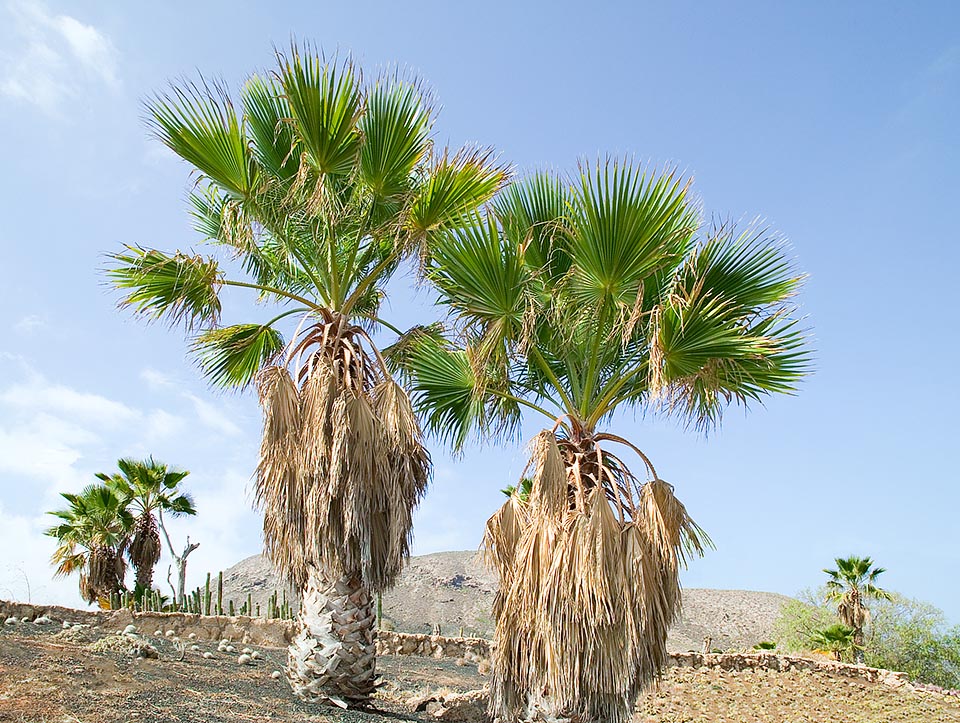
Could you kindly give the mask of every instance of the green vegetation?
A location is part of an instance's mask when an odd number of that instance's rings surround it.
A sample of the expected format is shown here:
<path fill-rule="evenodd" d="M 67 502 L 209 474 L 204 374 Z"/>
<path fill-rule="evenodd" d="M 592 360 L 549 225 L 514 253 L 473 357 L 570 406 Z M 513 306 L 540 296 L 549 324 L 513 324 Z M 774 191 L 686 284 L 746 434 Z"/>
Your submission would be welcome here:
<path fill-rule="evenodd" d="M 190 472 L 171 470 L 151 457 L 145 460 L 121 459 L 116 462 L 120 472 L 112 474 L 98 473 L 97 477 L 119 497 L 123 506 L 136 517 L 126 553 L 135 570 L 135 587 L 138 597 L 144 593 L 153 590 L 153 571 L 161 555 L 161 543 L 156 515 L 165 512 L 175 516 L 197 515 L 191 497 L 179 491 L 179 485 Z"/>
<path fill-rule="evenodd" d="M 876 585 L 876 579 L 886 570 L 874 567 L 871 559 L 852 556 L 848 558 L 839 558 L 835 560 L 838 569 L 824 569 L 829 578 L 826 584 L 826 599 L 836 604 L 838 618 L 843 624 L 852 629 L 854 658 L 859 663 L 864 663 L 864 629 L 869 622 L 870 611 L 866 604 L 871 600 L 890 600 L 890 594 Z"/>
<path fill-rule="evenodd" d="M 835 623 L 827 627 L 813 632 L 809 640 L 816 650 L 830 652 L 837 661 L 841 661 L 844 654 L 855 649 L 855 633 L 854 629 L 841 623 Z"/>
<path fill-rule="evenodd" d="M 869 666 L 905 672 L 916 681 L 960 690 L 960 626 L 949 627 L 942 612 L 932 605 L 891 592 L 888 597 L 877 599 L 871 603 L 870 621 L 864 632 L 863 661 Z M 837 623 L 836 610 L 825 603 L 827 588 L 801 592 L 798 599 L 784 603 L 773 630 L 779 647 L 790 652 L 799 653 L 820 649 L 817 633 Z M 846 651 L 848 660 L 852 657 L 852 645 Z"/>
<path fill-rule="evenodd" d="M 48 513 L 60 518 L 61 522 L 47 530 L 46 534 L 61 542 L 51 559 L 59 576 L 79 572 L 81 597 L 89 603 L 99 602 L 103 607 L 109 607 L 126 595 L 126 556 L 136 569 L 136 581 L 132 603 L 141 608 L 149 605 L 158 610 L 159 592 L 152 587 L 153 570 L 160 557 L 160 539 L 154 512 L 161 515 L 164 510 L 173 515 L 196 515 L 191 497 L 179 491 L 179 485 L 190 472 L 172 471 L 152 458 L 142 461 L 122 459 L 117 462 L 120 473 L 95 475 L 103 483 L 89 485 L 78 495 L 67 493 L 61 495 L 70 503 L 67 509 Z"/>
<path fill-rule="evenodd" d="M 542 173 L 513 184 L 500 194 L 487 214 L 474 216 L 471 226 L 438 234 L 427 245 L 426 274 L 449 313 L 445 324 L 414 329 L 388 352 L 409 383 L 416 406 L 430 430 L 459 450 L 471 436 L 497 440 L 518 431 L 523 414 L 537 414 L 546 427 L 532 443 L 530 501 L 513 494 L 487 524 L 486 546 L 501 579 L 495 607 L 497 641 L 491 681 L 491 713 L 509 721 L 532 715 L 572 715 L 583 721 L 626 721 L 639 691 L 659 673 L 666 660 L 666 634 L 679 609 L 679 570 L 689 555 L 700 555 L 708 541 L 646 455 L 632 442 L 606 429 L 616 413 L 634 409 L 675 417 L 702 431 L 717 425 L 729 403 L 747 405 L 775 392 L 790 393 L 808 368 L 808 353 L 791 302 L 801 282 L 776 235 L 764 228 L 704 227 L 687 181 L 676 174 L 646 171 L 629 161 L 608 161 L 584 165 L 571 179 Z M 636 453 L 647 481 L 640 481 L 620 455 Z"/>

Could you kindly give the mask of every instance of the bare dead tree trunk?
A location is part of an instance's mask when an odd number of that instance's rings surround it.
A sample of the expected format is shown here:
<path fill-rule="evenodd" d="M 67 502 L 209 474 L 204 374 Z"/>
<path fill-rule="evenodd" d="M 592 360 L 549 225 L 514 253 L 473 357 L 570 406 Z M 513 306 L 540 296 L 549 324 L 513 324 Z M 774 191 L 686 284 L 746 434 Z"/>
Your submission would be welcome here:
<path fill-rule="evenodd" d="M 185 600 L 185 585 L 187 558 L 193 551 L 199 547 L 199 543 L 191 543 L 188 535 L 186 545 L 182 553 L 178 555 L 173 546 L 163 520 L 162 511 L 159 511 L 159 525 L 164 535 L 171 555 L 177 568 L 178 574 L 178 581 L 177 588 L 174 592 L 175 597 L 174 602 L 178 604 L 182 605 Z M 170 572 L 168 569 L 168 582 L 170 582 Z M 171 588 L 174 588 L 171 581 Z"/>

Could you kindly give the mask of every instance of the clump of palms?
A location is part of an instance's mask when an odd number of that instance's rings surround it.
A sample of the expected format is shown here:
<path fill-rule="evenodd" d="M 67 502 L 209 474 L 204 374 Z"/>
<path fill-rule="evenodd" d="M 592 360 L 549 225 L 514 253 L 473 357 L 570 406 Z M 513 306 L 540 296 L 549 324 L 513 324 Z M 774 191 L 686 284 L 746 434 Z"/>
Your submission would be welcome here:
<path fill-rule="evenodd" d="M 79 573 L 79 587 L 82 598 L 89 603 L 105 600 L 124 589 L 126 566 L 123 558 L 128 545 L 130 532 L 134 525 L 134 517 L 127 510 L 124 500 L 112 489 L 102 485 L 89 485 L 80 494 L 64 493 L 60 494 L 69 504 L 68 508 L 49 513 L 59 518 L 60 522 L 47 530 L 46 534 L 60 542 L 51 559 L 58 576 Z"/>
<path fill-rule="evenodd" d="M 841 623 L 838 623 L 819 630 L 813 631 L 809 639 L 812 646 L 817 650 L 831 653 L 836 661 L 841 661 L 844 654 L 851 649 L 856 653 L 858 647 L 855 641 L 855 632 L 853 628 Z"/>
<path fill-rule="evenodd" d="M 433 235 L 458 226 L 502 185 L 506 173 L 483 152 L 466 149 L 452 154 L 432 142 L 433 108 L 420 83 L 393 72 L 365 80 L 353 62 L 325 59 L 294 47 L 269 75 L 255 75 L 243 86 L 237 108 L 223 87 L 180 86 L 148 103 L 152 126 L 160 140 L 194 167 L 198 187 L 191 197 L 198 230 L 247 273 L 238 279 L 212 256 L 131 247 L 114 255 L 110 276 L 127 293 L 122 303 L 151 318 L 163 318 L 192 332 L 199 364 L 214 385 L 243 388 L 255 381 L 264 415 L 263 437 L 255 481 L 256 498 L 263 511 L 266 553 L 301 590 L 300 630 L 290 647 L 288 674 L 297 696 L 342 704 L 365 701 L 374 689 L 375 660 L 373 596 L 393 583 L 408 552 L 412 510 L 423 493 L 431 468 L 418 423 L 406 394 L 393 379 L 371 336 L 372 329 L 393 327 L 379 316 L 388 280 L 404 258 L 417 254 Z M 262 304 L 279 308 L 267 319 L 229 325 L 221 323 L 221 289 L 251 290 Z"/>
<path fill-rule="evenodd" d="M 120 471 L 111 475 L 103 473 L 96 474 L 119 498 L 124 507 L 134 515 L 135 520 L 130 541 L 126 548 L 126 552 L 135 570 L 135 589 L 140 593 L 152 590 L 154 569 L 161 556 L 161 541 L 155 513 L 166 512 L 174 516 L 197 514 L 189 494 L 180 493 L 179 485 L 190 472 L 171 469 L 151 457 L 145 460 L 121 459 L 116 463 Z"/>
<path fill-rule="evenodd" d="M 823 569 L 829 578 L 826 584 L 826 601 L 835 603 L 837 607 L 837 614 L 841 622 L 852 630 L 854 655 L 857 663 L 864 663 L 864 630 L 870 619 L 870 611 L 866 604 L 868 600 L 892 600 L 892 594 L 877 586 L 876 581 L 880 574 L 886 572 L 884 568 L 874 567 L 872 558 L 851 556 L 847 558 L 835 558 L 836 569 Z"/>
<path fill-rule="evenodd" d="M 618 411 L 636 409 L 676 416 L 703 430 L 717 423 L 726 404 L 758 401 L 771 392 L 790 392 L 807 369 L 808 355 L 790 303 L 801 281 L 776 237 L 764 228 L 703 227 L 687 183 L 674 174 L 645 172 L 628 162 L 611 161 L 585 166 L 570 180 L 542 173 L 511 186 L 469 227 L 439 235 L 430 245 L 426 273 L 449 311 L 448 328 L 428 327 L 410 332 L 389 353 L 410 378 L 416 406 L 431 430 L 459 450 L 473 433 L 500 438 L 517 430 L 524 412 L 541 415 L 548 426 L 531 443 L 529 499 L 514 493 L 487 524 L 485 547 L 501 581 L 495 604 L 496 640 L 491 686 L 491 715 L 506 720 L 565 716 L 584 721 L 628 721 L 639 692 L 659 673 L 666 661 L 665 639 L 680 606 L 679 570 L 690 554 L 701 555 L 709 540 L 636 444 L 606 429 Z M 618 448 L 637 454 L 647 480 L 636 476 Z"/>

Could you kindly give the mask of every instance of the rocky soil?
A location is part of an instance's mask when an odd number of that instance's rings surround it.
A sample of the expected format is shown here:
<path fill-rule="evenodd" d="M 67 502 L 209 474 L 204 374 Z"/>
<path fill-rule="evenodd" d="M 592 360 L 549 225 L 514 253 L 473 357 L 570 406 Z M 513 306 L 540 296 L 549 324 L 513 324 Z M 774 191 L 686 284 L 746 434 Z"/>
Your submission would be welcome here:
<path fill-rule="evenodd" d="M 462 634 L 473 637 L 491 637 L 493 630 L 491 611 L 497 581 L 476 551 L 438 553 L 411 558 L 396 587 L 384 595 L 383 606 L 387 626 L 403 632 L 430 633 L 436 624 L 448 636 Z M 687 589 L 684 593 L 683 617 L 670 633 L 668 648 L 673 651 L 703 650 L 704 638 L 711 638 L 710 648 L 724 651 L 746 649 L 772 637 L 772 626 L 786 597 L 775 593 L 727 590 Z M 268 560 L 258 555 L 246 559 L 224 572 L 224 599 L 246 600 L 248 592 L 265 610 L 267 597 L 282 587 Z"/>
<path fill-rule="evenodd" d="M 480 688 L 487 682 L 474 666 L 427 658 L 382 656 L 379 667 L 383 682 L 370 711 L 343 711 L 295 702 L 285 681 L 271 676 L 283 663 L 284 650 L 250 645 L 259 655 L 248 665 L 238 665 L 238 651 L 223 653 L 215 642 L 199 644 L 196 652 L 170 639 L 139 633 L 128 640 L 151 645 L 158 657 L 133 657 L 123 635 L 92 626 L 64 630 L 59 624 L 37 625 L 26 621 L 0 627 L 0 721 L 7 723 L 225 723 L 277 720 L 292 723 L 379 723 L 450 719 L 451 706 L 430 702 Z M 960 698 L 842 677 L 819 671 L 727 670 L 705 667 L 668 669 L 659 687 L 648 692 L 639 702 L 636 723 L 705 723 L 714 721 L 811 723 L 815 721 L 929 723 L 960 722 Z M 476 698 L 465 699 L 477 710 Z"/>

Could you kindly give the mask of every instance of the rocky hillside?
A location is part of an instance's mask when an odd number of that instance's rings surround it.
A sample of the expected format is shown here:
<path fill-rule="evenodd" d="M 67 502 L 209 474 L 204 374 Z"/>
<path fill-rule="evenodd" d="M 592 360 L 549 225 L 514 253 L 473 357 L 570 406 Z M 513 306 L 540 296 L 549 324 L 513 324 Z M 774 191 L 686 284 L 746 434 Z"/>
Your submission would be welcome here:
<path fill-rule="evenodd" d="M 462 627 L 465 636 L 491 637 L 492 631 L 491 607 L 496 587 L 495 577 L 475 551 L 437 553 L 411 558 L 396 587 L 383 597 L 385 624 L 403 632 L 430 632 L 438 624 L 444 634 L 457 635 Z M 786 596 L 772 593 L 730 590 L 686 589 L 684 593 L 683 618 L 670 632 L 669 649 L 677 651 L 702 650 L 704 638 L 711 638 L 711 648 L 724 650 L 749 648 L 762 640 L 770 639 L 772 625 Z M 265 609 L 267 597 L 282 587 L 269 562 L 261 556 L 252 556 L 224 572 L 224 597 L 238 602 L 246 599 L 248 594 Z"/>

